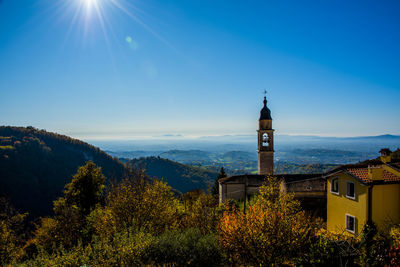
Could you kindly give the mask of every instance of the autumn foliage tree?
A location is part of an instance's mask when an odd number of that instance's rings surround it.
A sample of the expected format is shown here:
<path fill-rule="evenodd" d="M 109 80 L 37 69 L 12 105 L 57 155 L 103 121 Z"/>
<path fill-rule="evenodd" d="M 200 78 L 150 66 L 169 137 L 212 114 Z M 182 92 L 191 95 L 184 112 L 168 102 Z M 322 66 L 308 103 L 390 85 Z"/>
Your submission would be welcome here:
<path fill-rule="evenodd" d="M 316 231 L 317 231 L 319 222 L 307 217 L 301 209 L 299 202 L 295 200 L 293 194 L 286 194 L 281 191 L 280 183 L 275 177 L 268 177 L 265 184 L 260 187 L 260 193 L 253 203 L 248 208 L 246 213 L 236 210 L 230 211 L 226 211 L 221 221 L 219 228 L 219 238 L 221 246 L 226 252 L 231 263 L 238 264 L 252 264 L 262 266 L 279 266 L 289 261 L 305 251 Z"/>
<path fill-rule="evenodd" d="M 133 226 L 150 232 L 159 234 L 166 230 L 174 227 L 175 223 L 176 213 L 182 206 L 174 196 L 170 186 L 161 181 L 148 181 L 144 179 L 134 180 L 127 178 L 122 181 L 111 189 L 107 197 L 107 202 L 106 209 L 109 211 L 115 222 L 117 229 Z M 139 173 L 138 175 L 144 175 Z"/>

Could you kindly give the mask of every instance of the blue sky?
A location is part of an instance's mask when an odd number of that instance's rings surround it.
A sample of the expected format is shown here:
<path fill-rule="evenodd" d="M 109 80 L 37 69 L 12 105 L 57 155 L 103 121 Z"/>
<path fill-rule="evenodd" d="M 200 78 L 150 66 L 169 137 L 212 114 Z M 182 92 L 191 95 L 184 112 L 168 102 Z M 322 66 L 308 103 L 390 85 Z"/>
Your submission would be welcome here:
<path fill-rule="evenodd" d="M 84 139 L 127 139 L 174 134 L 189 136 L 237 134 L 255 134 L 264 88 L 268 91 L 268 98 L 277 134 L 345 136 L 400 134 L 400 1 L 274 1 L 140 0 L 0 0 L 0 125 L 33 126 Z"/>

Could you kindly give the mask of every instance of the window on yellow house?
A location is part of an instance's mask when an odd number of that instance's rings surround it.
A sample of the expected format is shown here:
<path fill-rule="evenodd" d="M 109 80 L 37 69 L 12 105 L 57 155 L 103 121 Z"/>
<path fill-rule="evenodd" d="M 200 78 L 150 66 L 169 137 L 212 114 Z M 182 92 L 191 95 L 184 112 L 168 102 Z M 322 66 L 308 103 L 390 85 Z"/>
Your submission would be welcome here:
<path fill-rule="evenodd" d="M 346 197 L 353 199 L 355 199 L 355 184 L 353 182 L 347 181 L 346 184 Z"/>
<path fill-rule="evenodd" d="M 351 215 L 346 214 L 346 230 L 352 233 L 355 233 L 355 217 Z"/>
<path fill-rule="evenodd" d="M 339 179 L 337 178 L 333 178 L 331 181 L 331 193 L 338 194 L 339 194 L 339 185 L 338 187 L 339 183 L 338 185 Z"/>

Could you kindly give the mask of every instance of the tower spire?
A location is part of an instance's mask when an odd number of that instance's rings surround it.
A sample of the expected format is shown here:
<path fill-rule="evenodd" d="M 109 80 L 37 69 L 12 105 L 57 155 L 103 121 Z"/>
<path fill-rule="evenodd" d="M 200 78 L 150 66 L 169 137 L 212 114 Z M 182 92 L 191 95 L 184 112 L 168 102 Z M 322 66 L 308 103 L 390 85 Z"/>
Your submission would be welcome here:
<path fill-rule="evenodd" d="M 267 92 L 265 89 L 263 93 L 264 93 L 264 97 L 263 104 L 264 102 L 264 107 L 266 107 L 267 103 L 266 96 Z"/>

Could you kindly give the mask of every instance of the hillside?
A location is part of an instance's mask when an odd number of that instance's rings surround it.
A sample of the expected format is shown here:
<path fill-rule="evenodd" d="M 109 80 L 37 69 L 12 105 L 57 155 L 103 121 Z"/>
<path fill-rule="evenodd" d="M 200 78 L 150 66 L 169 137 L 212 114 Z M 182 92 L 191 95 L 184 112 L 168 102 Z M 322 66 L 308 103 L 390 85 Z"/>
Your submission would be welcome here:
<path fill-rule="evenodd" d="M 193 167 L 158 157 L 147 157 L 145 158 L 134 159 L 129 162 L 133 163 L 137 167 L 145 170 L 148 175 L 152 177 L 157 177 L 161 178 L 165 181 L 171 186 L 175 189 L 183 193 L 195 189 L 201 189 L 206 190 L 213 185 L 218 173 L 200 168 L 196 167 Z"/>
<path fill-rule="evenodd" d="M 123 164 L 99 149 L 84 142 L 62 135 L 41 130 L 36 129 L 32 127 L 12 127 L 0 126 L 0 194 L 9 197 L 11 202 L 16 208 L 22 212 L 29 212 L 33 217 L 51 214 L 52 210 L 52 201 L 61 195 L 65 184 L 70 182 L 73 174 L 75 174 L 79 166 L 84 165 L 86 161 L 91 160 L 101 167 L 108 180 L 113 179 L 120 179 L 123 173 L 124 168 Z"/>

